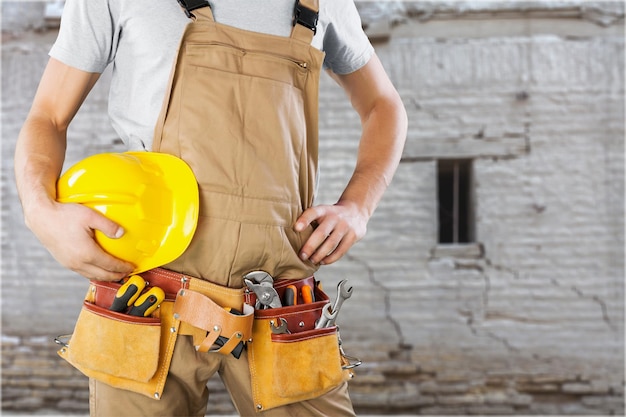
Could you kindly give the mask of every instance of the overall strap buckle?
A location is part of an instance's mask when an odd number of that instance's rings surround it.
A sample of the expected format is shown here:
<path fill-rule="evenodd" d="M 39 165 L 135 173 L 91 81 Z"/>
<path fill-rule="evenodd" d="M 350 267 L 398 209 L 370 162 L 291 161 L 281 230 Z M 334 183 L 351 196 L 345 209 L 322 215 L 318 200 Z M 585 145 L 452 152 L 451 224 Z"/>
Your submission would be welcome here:
<path fill-rule="evenodd" d="M 178 2 L 183 8 L 188 18 L 192 18 L 195 17 L 191 12 L 194 10 L 204 7 L 210 7 L 209 0 L 178 0 Z"/>
<path fill-rule="evenodd" d="M 316 27 L 318 22 L 319 12 L 311 9 L 301 4 L 300 0 L 297 0 L 294 12 L 293 25 L 299 24 L 313 31 L 314 35 L 316 32 Z"/>

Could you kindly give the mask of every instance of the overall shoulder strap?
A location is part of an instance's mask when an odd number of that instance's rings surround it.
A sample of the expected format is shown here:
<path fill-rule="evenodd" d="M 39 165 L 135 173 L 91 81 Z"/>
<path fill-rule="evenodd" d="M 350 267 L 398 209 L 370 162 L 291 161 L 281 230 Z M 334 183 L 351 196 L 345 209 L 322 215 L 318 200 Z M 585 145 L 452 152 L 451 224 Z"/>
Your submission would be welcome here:
<path fill-rule="evenodd" d="M 293 29 L 291 35 L 292 38 L 301 40 L 307 43 L 311 43 L 312 39 L 316 32 L 319 13 L 319 0 L 296 0 L 296 4 L 294 9 L 293 24 Z"/>
<path fill-rule="evenodd" d="M 190 18 L 196 20 L 196 15 L 192 11 L 200 9 L 197 13 L 208 19 L 212 21 L 213 17 L 211 10 L 210 5 L 208 0 L 178 0 L 178 2 L 184 10 L 185 14 Z"/>

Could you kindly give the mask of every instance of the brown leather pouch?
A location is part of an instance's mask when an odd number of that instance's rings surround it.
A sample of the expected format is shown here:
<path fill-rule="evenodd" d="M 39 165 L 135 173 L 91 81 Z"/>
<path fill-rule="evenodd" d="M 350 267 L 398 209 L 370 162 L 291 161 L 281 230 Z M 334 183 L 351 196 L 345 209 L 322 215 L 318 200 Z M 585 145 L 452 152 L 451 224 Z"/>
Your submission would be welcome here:
<path fill-rule="evenodd" d="M 295 285 L 299 290 L 305 284 L 315 289 L 315 302 L 272 309 L 256 310 L 252 334 L 252 343 L 248 343 L 248 355 L 252 381 L 253 396 L 257 411 L 263 411 L 283 405 L 315 398 L 326 393 L 350 377 L 350 371 L 342 369 L 342 363 L 336 326 L 319 329 L 315 329 L 316 322 L 322 314 L 322 309 L 329 301 L 329 297 L 315 285 L 315 280 L 311 277 L 303 280 L 277 280 L 274 286 L 281 297 L 287 285 Z M 289 333 L 283 334 L 272 333 L 272 323 L 276 326 L 281 323 L 281 319 L 286 320 Z M 252 299 L 247 302 L 253 304 Z"/>
<path fill-rule="evenodd" d="M 191 289 L 184 289 L 179 291 L 174 307 L 175 318 L 181 320 L 186 327 L 181 329 L 181 334 L 191 334 L 194 338 L 194 344 L 199 352 L 213 352 L 225 354 L 230 354 L 239 343 L 244 343 L 252 338 L 252 326 L 254 314 L 254 308 L 246 304 L 238 308 L 240 314 L 233 314 L 228 310 L 235 307 L 224 306 L 217 303 L 211 298 Z M 219 348 L 214 345 L 220 336 L 228 340 Z M 240 292 L 240 300 L 243 300 L 242 292 Z M 225 289 L 229 291 L 237 291 L 239 290 Z"/>
<path fill-rule="evenodd" d="M 140 274 L 150 286 L 158 286 L 166 292 L 166 299 L 150 317 L 136 317 L 108 310 L 121 283 L 92 281 L 86 296 L 72 335 L 67 343 L 58 351 L 59 355 L 87 376 L 98 380 L 115 387 L 136 392 L 155 399 L 160 399 L 168 372 L 180 322 L 174 318 L 173 311 L 174 300 L 179 289 L 188 286 L 188 281 L 177 274 L 163 269 L 156 269 Z"/>
<path fill-rule="evenodd" d="M 176 340 L 179 334 L 192 335 L 200 351 L 208 351 L 220 334 L 230 339 L 218 352 L 228 354 L 241 340 L 245 341 L 251 338 L 252 332 L 253 308 L 244 304 L 244 290 L 228 288 L 161 268 L 157 268 L 140 274 L 149 286 L 157 286 L 164 290 L 167 298 L 150 317 L 136 317 L 109 310 L 121 283 L 92 281 L 73 332 L 68 342 L 58 351 L 59 355 L 86 375 L 115 387 L 139 393 L 159 400 L 164 388 Z M 230 314 L 226 308 L 242 311 L 242 316 Z"/>

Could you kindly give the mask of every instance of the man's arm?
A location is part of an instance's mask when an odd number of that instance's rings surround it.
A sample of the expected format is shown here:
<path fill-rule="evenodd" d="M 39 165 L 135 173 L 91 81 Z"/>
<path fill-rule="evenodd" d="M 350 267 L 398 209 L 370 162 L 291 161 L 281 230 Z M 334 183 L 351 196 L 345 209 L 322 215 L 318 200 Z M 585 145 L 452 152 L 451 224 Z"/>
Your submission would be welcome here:
<path fill-rule="evenodd" d="M 313 223 L 318 223 L 316 228 L 301 250 L 300 256 L 315 263 L 330 264 L 341 258 L 351 246 L 365 235 L 367 222 L 372 215 L 397 168 L 405 142 L 407 130 L 407 115 L 398 93 L 386 74 L 379 58 L 375 54 L 363 68 L 346 75 L 330 74 L 346 92 L 354 108 L 361 118 L 362 132 L 357 158 L 356 168 L 347 186 L 336 205 L 321 205 L 307 209 L 296 222 L 295 229 L 300 232 Z"/>
<path fill-rule="evenodd" d="M 121 237 L 123 229 L 95 211 L 83 206 L 74 204 L 61 204 L 56 202 L 56 182 L 61 171 L 65 157 L 67 128 L 89 92 L 98 79 L 100 74 L 84 72 L 68 66 L 51 58 L 42 77 L 30 111 L 17 141 L 14 163 L 17 188 L 27 225 L 56 259 L 64 266 L 89 278 L 108 280 L 119 280 L 132 271 L 134 266 L 106 254 L 94 240 L 94 229 L 100 230 L 109 237 Z"/>

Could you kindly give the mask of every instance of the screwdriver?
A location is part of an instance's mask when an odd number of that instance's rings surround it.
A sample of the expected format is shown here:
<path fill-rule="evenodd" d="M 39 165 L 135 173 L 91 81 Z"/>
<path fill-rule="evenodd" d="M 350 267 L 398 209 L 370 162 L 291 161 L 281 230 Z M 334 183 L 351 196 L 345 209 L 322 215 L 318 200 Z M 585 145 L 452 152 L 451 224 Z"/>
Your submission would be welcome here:
<path fill-rule="evenodd" d="M 152 288 L 139 297 L 135 302 L 128 314 L 133 316 L 144 317 L 149 317 L 157 308 L 165 298 L 165 293 L 161 288 L 157 287 L 152 287 Z"/>
<path fill-rule="evenodd" d="M 293 306 L 298 304 L 298 293 L 297 289 L 295 285 L 290 285 L 286 287 L 284 294 L 284 306 Z"/>
<path fill-rule="evenodd" d="M 315 302 L 315 298 L 313 289 L 308 285 L 304 285 L 301 290 L 303 300 L 304 304 L 309 304 Z"/>
<path fill-rule="evenodd" d="M 137 299 L 145 287 L 146 284 L 142 277 L 135 275 L 131 275 L 118 290 L 111 306 L 110 310 L 117 312 L 125 312 Z"/>

